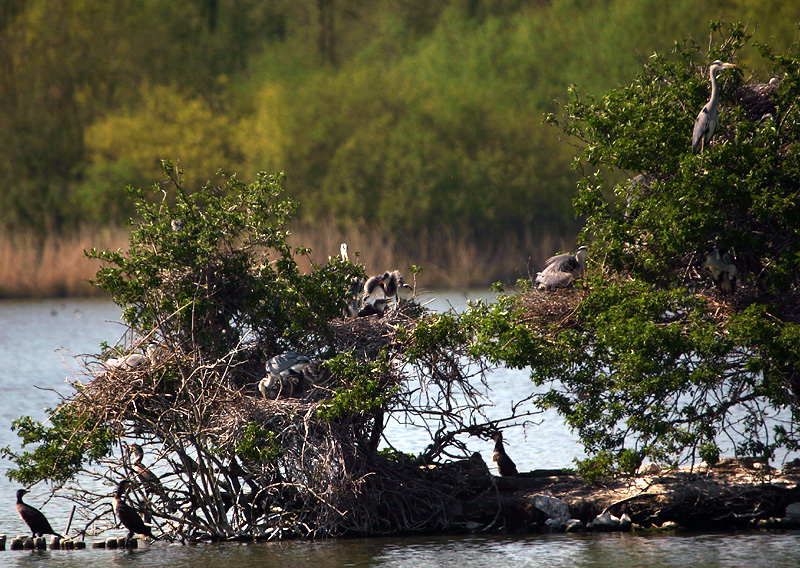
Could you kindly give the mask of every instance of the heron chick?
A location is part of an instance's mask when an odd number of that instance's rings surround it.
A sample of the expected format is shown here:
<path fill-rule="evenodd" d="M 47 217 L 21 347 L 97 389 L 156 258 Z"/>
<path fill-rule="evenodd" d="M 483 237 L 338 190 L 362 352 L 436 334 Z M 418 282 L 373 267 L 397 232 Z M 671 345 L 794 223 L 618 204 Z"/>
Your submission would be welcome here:
<path fill-rule="evenodd" d="M 737 268 L 733 263 L 733 256 L 724 248 L 717 247 L 707 256 L 707 260 L 703 263 L 703 267 L 709 270 L 716 285 L 725 294 L 734 293 L 739 273 Z"/>

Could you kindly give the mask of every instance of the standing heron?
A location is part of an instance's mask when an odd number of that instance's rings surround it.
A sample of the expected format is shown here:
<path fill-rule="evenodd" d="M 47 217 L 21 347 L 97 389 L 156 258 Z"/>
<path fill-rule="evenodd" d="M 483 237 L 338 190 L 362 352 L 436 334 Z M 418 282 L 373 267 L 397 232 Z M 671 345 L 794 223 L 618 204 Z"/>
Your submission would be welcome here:
<path fill-rule="evenodd" d="M 41 536 L 45 534 L 50 534 L 62 537 L 53 530 L 49 522 L 42 512 L 34 507 L 23 502 L 23 497 L 28 491 L 24 489 L 18 489 L 16 496 L 16 510 L 21 518 L 28 526 L 32 533 L 33 537 Z"/>
<path fill-rule="evenodd" d="M 145 524 L 138 512 L 132 507 L 124 502 L 122 498 L 125 491 L 131 482 L 124 478 L 119 484 L 112 502 L 113 510 L 118 520 L 129 532 L 127 536 L 128 540 L 132 539 L 134 534 L 140 534 L 157 540 L 153 534 L 150 526 Z"/>
<path fill-rule="evenodd" d="M 493 453 L 493 460 L 501 477 L 506 477 L 518 475 L 517 469 L 514 463 L 506 453 L 503 443 L 503 437 L 502 432 L 497 432 L 491 437 L 495 442 L 495 447 Z"/>
<path fill-rule="evenodd" d="M 556 255 L 547 259 L 541 272 L 537 273 L 535 280 L 541 289 L 564 288 L 570 286 L 575 279 L 582 277 L 585 271 L 585 260 L 588 253 L 588 247 L 580 246 L 575 255 L 567 254 Z"/>
<path fill-rule="evenodd" d="M 733 64 L 725 63 L 717 59 L 710 65 L 709 72 L 711 83 L 711 97 L 699 114 L 694 125 L 692 140 L 692 149 L 695 154 L 702 151 L 709 143 L 718 125 L 719 118 L 718 105 L 718 99 L 719 95 L 718 90 L 717 75 L 722 69 L 737 67 Z"/>

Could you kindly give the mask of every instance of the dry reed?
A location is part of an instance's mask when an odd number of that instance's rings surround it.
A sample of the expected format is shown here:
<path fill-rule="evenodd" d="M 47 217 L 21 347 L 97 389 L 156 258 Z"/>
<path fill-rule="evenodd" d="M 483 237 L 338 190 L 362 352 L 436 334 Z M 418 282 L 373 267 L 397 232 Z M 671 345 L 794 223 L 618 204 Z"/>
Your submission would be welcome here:
<path fill-rule="evenodd" d="M 404 246 L 394 234 L 372 227 L 360 225 L 342 229 L 331 220 L 313 225 L 298 225 L 293 228 L 290 243 L 295 246 L 303 245 L 312 249 L 311 261 L 325 263 L 328 256 L 338 255 L 341 242 L 348 242 L 352 260 L 362 262 L 369 274 L 381 273 L 387 269 L 400 269 L 409 281 L 411 264 L 424 268 L 416 281 L 428 288 L 461 288 L 486 286 L 498 280 L 508 284 L 534 274 L 544 259 L 558 251 L 569 250 L 573 245 L 569 240 L 548 235 L 538 237 L 530 233 L 519 239 L 508 239 L 500 243 L 470 239 L 447 227 L 428 231 L 412 239 L 405 235 L 402 241 L 416 241 L 413 249 Z M 92 248 L 117 250 L 127 248 L 129 229 L 124 227 L 78 227 L 70 232 L 39 237 L 30 232 L 0 232 L 0 298 L 68 297 L 99 296 L 104 294 L 87 282 L 96 275 L 100 262 L 86 258 L 83 251 Z M 298 258 L 301 271 L 310 272 L 310 261 L 305 258 Z"/>
<path fill-rule="evenodd" d="M 519 278 L 529 278 L 546 259 L 559 251 L 571 250 L 574 241 L 549 235 L 538 236 L 530 232 L 518 239 L 507 239 L 501 242 L 473 240 L 448 227 L 427 231 L 412 239 L 405 236 L 402 241 L 414 240 L 414 250 L 403 247 L 399 238 L 376 227 L 352 226 L 342 229 L 330 220 L 312 226 L 296 226 L 290 241 L 295 246 L 302 244 L 312 249 L 311 261 L 324 264 L 328 256 L 338 255 L 341 242 L 348 243 L 351 260 L 356 261 L 353 253 L 358 252 L 357 260 L 364 264 L 368 274 L 379 274 L 387 270 L 400 269 L 409 280 L 409 266 L 416 265 L 424 269 L 417 281 L 428 288 L 460 288 L 486 286 L 498 281 L 511 285 Z M 304 259 L 299 262 L 301 270 L 309 270 L 309 263 Z"/>
<path fill-rule="evenodd" d="M 79 227 L 70 232 L 39 237 L 32 232 L 0 232 L 0 298 L 65 297 L 99 296 L 104 294 L 87 281 L 94 277 L 100 265 L 99 261 L 88 259 L 83 252 L 91 247 L 113 249 L 127 247 L 129 230 L 121 227 L 99 228 Z"/>

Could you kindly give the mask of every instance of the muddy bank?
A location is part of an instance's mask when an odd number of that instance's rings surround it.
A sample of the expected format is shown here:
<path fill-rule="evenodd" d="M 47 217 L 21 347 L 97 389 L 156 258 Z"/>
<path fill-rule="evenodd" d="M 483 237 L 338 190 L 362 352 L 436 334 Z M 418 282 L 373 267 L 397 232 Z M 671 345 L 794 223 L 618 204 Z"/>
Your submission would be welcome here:
<path fill-rule="evenodd" d="M 800 500 L 800 469 L 775 470 L 750 460 L 728 459 L 713 467 L 704 466 L 670 471 L 653 471 L 634 478 L 609 482 L 602 485 L 589 485 L 577 474 L 565 470 L 535 471 L 508 478 L 474 476 L 472 482 L 477 492 L 474 497 L 460 502 L 459 518 L 453 526 L 473 530 L 539 531 L 544 530 L 620 530 L 657 527 L 682 528 L 694 530 L 724 530 L 769 527 L 800 528 L 800 505 L 789 507 Z"/>

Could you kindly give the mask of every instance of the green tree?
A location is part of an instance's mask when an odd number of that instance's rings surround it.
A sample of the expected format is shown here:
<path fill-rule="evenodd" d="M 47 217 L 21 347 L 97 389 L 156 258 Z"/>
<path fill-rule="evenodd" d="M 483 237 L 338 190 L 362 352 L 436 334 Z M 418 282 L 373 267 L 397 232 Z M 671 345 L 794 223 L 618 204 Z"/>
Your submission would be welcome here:
<path fill-rule="evenodd" d="M 533 382 L 550 387 L 539 396 L 540 405 L 557 409 L 580 436 L 590 456 L 582 465 L 590 476 L 613 470 L 628 472 L 646 458 L 672 465 L 696 458 L 714 459 L 723 440 L 738 454 L 773 458 L 779 450 L 799 450 L 800 388 L 800 313 L 797 309 L 800 260 L 798 195 L 800 172 L 796 149 L 800 138 L 800 116 L 796 103 L 800 86 L 800 45 L 782 55 L 760 47 L 780 85 L 743 85 L 741 70 L 722 75 L 720 126 L 710 146 L 696 156 L 689 147 L 694 118 L 709 96 L 708 60 L 734 61 L 752 37 L 741 25 L 712 24 L 716 41 L 706 55 L 692 41 L 677 45 L 670 58 L 655 53 L 634 82 L 596 98 L 574 95 L 559 118 L 549 118 L 584 146 L 578 167 L 584 172 L 575 203 L 577 213 L 585 217 L 584 243 L 593 240 L 587 286 L 561 293 L 535 290 L 525 295 L 504 297 L 499 306 L 520 321 L 508 329 L 492 327 L 476 346 L 481 353 L 514 367 L 531 366 Z M 724 248 L 739 274 L 737 291 L 728 294 L 716 285 L 706 260 Z M 613 184 L 605 180 L 622 175 L 624 181 Z M 490 321 L 489 314 L 472 314 Z"/>

